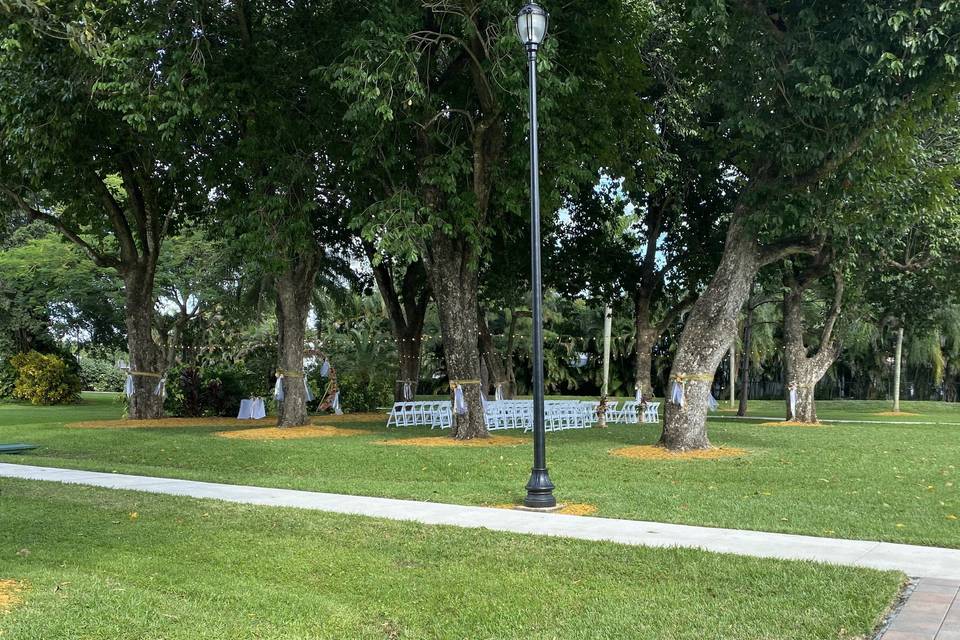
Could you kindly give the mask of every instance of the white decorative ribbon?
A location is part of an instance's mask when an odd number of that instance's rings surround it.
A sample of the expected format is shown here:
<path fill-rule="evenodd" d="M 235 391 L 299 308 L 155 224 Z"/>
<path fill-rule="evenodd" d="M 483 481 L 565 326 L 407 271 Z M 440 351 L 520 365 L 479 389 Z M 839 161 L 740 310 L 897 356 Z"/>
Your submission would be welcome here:
<path fill-rule="evenodd" d="M 124 390 L 127 397 L 129 398 L 133 396 L 135 391 L 134 386 L 134 382 L 132 374 L 128 374 L 126 378 Z"/>
<path fill-rule="evenodd" d="M 716 411 L 719 406 L 718 402 L 711 392 L 708 398 L 708 407 L 709 411 Z"/>
<path fill-rule="evenodd" d="M 155 389 L 155 394 L 162 399 L 165 398 L 165 377 L 161 377 Z"/>
<path fill-rule="evenodd" d="M 306 377 L 303 378 L 306 395 L 306 402 L 313 402 L 314 398 Z"/>
<path fill-rule="evenodd" d="M 340 392 L 341 391 L 337 390 L 334 395 L 333 399 L 331 403 L 331 407 L 336 415 L 344 415 L 340 405 Z"/>
<path fill-rule="evenodd" d="M 466 415 L 468 412 L 468 408 L 465 399 L 462 386 L 457 384 L 454 389 L 454 408 L 457 415 Z"/>
<path fill-rule="evenodd" d="M 796 420 L 797 389 L 797 383 L 791 383 L 789 389 L 789 404 L 790 408 L 791 420 Z"/>
<path fill-rule="evenodd" d="M 320 371 L 320 376 L 325 378 L 329 376 L 330 369 L 330 365 L 329 361 L 326 357 L 322 364 Z"/>
<path fill-rule="evenodd" d="M 638 385 L 636 388 L 635 398 L 636 402 L 641 403 L 643 402 L 643 399 L 642 390 Z"/>
<path fill-rule="evenodd" d="M 402 391 L 404 400 L 409 401 L 413 400 L 412 383 L 408 381 L 403 381 L 403 387 Z"/>
<path fill-rule="evenodd" d="M 674 380 L 671 384 L 671 392 L 670 399 L 672 403 L 684 407 L 684 384 L 680 381 Z"/>
<path fill-rule="evenodd" d="M 283 379 L 284 377 L 281 373 L 277 378 L 275 385 L 274 392 L 274 398 L 281 403 L 284 399 Z"/>
<path fill-rule="evenodd" d="M 495 392 L 495 400 L 500 401 L 504 400 L 503 386 L 502 382 L 496 385 Z"/>

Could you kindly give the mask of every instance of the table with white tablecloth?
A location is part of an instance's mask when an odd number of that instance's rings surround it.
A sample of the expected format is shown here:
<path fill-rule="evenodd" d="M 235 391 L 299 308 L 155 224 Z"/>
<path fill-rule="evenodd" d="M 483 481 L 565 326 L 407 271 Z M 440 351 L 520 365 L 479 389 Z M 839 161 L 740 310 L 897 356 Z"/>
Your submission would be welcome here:
<path fill-rule="evenodd" d="M 242 400 L 241 401 L 240 409 L 238 415 L 238 419 L 258 419 L 266 417 L 264 402 L 262 398 L 256 397 Z"/>

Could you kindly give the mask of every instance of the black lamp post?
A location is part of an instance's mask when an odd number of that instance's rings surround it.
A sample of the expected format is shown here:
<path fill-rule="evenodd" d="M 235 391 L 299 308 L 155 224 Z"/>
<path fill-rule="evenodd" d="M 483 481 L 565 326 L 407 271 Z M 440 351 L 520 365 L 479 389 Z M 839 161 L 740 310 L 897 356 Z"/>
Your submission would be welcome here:
<path fill-rule="evenodd" d="M 523 7 L 516 18 L 518 35 L 528 54 L 530 136 L 531 243 L 532 267 L 533 365 L 533 378 L 534 462 L 530 478 L 526 486 L 527 493 L 523 504 L 529 508 L 551 508 L 556 506 L 556 500 L 552 493 L 554 488 L 547 471 L 545 456 L 542 302 L 541 266 L 540 261 L 540 209 L 539 192 L 536 64 L 538 48 L 546 36 L 549 18 L 548 14 L 536 4 L 531 3 Z"/>

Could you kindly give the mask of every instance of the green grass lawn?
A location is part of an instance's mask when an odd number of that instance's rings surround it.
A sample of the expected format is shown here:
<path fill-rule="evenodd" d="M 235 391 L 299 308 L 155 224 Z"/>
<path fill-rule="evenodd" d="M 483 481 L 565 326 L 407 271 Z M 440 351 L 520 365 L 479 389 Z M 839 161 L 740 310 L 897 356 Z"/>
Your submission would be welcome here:
<path fill-rule="evenodd" d="M 818 428 L 763 427 L 751 422 L 717 418 L 710 422 L 710 437 L 716 445 L 747 449 L 745 456 L 720 460 L 674 461 L 631 460 L 610 456 L 609 450 L 628 445 L 655 443 L 659 432 L 656 425 L 617 425 L 605 430 L 592 429 L 548 434 L 548 462 L 560 501 L 595 505 L 600 516 L 956 547 L 960 547 L 960 476 L 960 425 L 839 424 Z M 65 429 L 63 422 L 119 417 L 123 407 L 106 396 L 87 397 L 83 405 L 45 408 L 0 405 L 0 442 L 31 442 L 42 446 L 35 452 L 1 461 L 269 486 L 469 504 L 497 504 L 521 501 L 532 455 L 529 447 L 453 448 L 384 447 L 374 443 L 382 439 L 429 435 L 429 429 L 385 430 L 383 422 L 338 425 L 366 430 L 362 436 L 280 441 L 241 441 L 214 437 L 214 427 L 94 430 Z M 909 419 L 960 423 L 960 407 L 933 403 L 905 403 L 905 410 L 923 414 Z M 846 402 L 822 403 L 821 416 L 862 419 L 887 405 Z"/>
<path fill-rule="evenodd" d="M 0 480 L 0 579 L 15 579 L 26 585 L 19 604 L 0 616 L 0 637 L 13 640 L 68 639 L 138 640 L 281 639 L 556 638 L 628 638 L 632 640 L 841 639 L 868 637 L 902 583 L 900 574 L 795 562 L 760 560 L 686 550 L 645 549 L 620 545 L 427 526 L 290 509 L 275 509 L 18 480 Z"/>

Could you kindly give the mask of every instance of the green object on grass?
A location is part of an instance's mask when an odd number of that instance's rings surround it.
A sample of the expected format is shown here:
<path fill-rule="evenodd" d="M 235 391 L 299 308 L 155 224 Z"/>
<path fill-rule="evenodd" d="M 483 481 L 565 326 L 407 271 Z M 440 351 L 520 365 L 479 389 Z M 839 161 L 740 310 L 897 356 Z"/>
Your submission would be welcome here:
<path fill-rule="evenodd" d="M 0 454 L 8 453 L 9 454 L 14 454 L 38 448 L 38 445 L 24 444 L 7 444 L 5 445 L 0 445 Z"/>

